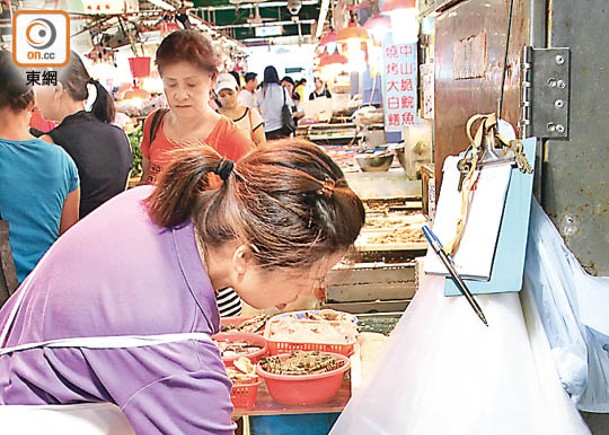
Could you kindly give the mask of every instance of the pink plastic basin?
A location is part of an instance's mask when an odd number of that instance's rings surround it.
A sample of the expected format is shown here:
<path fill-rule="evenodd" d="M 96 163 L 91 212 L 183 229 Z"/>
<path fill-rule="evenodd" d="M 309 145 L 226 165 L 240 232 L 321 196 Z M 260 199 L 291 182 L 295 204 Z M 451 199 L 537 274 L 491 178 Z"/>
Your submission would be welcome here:
<path fill-rule="evenodd" d="M 330 372 L 310 375 L 279 375 L 270 373 L 266 371 L 259 365 L 257 367 L 257 374 L 265 380 L 268 391 L 272 398 L 279 403 L 290 404 L 308 405 L 322 403 L 329 401 L 336 396 L 341 386 L 345 374 L 350 367 L 350 361 L 348 357 L 339 354 L 327 352 L 322 353 L 332 355 L 335 359 L 340 360 L 345 362 L 343 366 Z M 288 358 L 291 354 L 282 354 L 278 355 L 282 360 Z"/>

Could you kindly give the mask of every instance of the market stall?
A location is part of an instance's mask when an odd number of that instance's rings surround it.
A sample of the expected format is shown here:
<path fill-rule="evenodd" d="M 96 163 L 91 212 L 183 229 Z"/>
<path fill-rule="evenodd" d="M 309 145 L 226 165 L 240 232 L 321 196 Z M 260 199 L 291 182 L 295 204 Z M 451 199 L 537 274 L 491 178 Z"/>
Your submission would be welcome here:
<path fill-rule="evenodd" d="M 326 309 L 286 313 L 272 317 L 261 316 L 254 318 L 227 318 L 223 320 L 223 332 L 216 337 L 230 373 L 236 373 L 231 397 L 235 405 L 234 418 L 247 417 L 252 433 L 268 433 L 281 427 L 281 433 L 288 434 L 297 429 L 298 425 L 308 421 L 305 433 L 326 433 L 350 398 L 372 370 L 387 341 L 387 336 L 399 320 L 400 314 L 392 313 L 353 316 L 347 313 Z M 289 352 L 301 359 L 290 367 L 283 369 L 282 374 L 295 373 L 303 376 L 269 375 L 266 370 L 273 370 L 274 354 Z M 310 367 L 313 373 L 324 373 L 323 364 L 306 358 L 318 358 L 320 350 L 323 356 L 327 351 L 342 363 L 342 368 L 331 369 L 325 374 L 306 374 Z M 249 354 L 249 360 L 258 362 L 259 367 L 252 376 L 245 373 L 252 370 L 243 359 L 242 354 Z M 256 330 L 264 333 L 257 337 L 244 332 Z"/>
<path fill-rule="evenodd" d="M 387 334 L 408 308 L 393 350 L 416 350 L 441 373 L 429 381 L 439 398 L 429 400 L 429 428 L 442 420 L 434 421 L 437 402 L 449 410 L 459 409 L 442 392 L 456 377 L 435 345 L 442 338 L 454 355 L 480 352 L 483 368 L 461 361 L 473 379 L 482 372 L 494 383 L 496 377 L 485 368 L 509 361 L 509 372 L 517 377 L 518 363 L 537 359 L 535 346 L 546 337 L 526 329 L 543 322 L 564 385 L 583 411 L 607 411 L 606 386 L 606 328 L 586 294 L 560 296 L 567 314 L 540 307 L 541 320 L 516 295 L 483 296 L 494 337 L 485 332 L 469 308 L 455 310 L 463 300 L 451 279 L 424 279 L 423 261 L 428 245 L 421 228 L 433 222 L 447 157 L 475 148 L 475 142 L 494 143 L 494 126 L 509 120 L 516 141 L 533 135 L 535 195 L 566 242 L 554 251 L 573 250 L 577 258 L 568 260 L 595 276 L 608 270 L 605 238 L 607 197 L 604 176 L 606 153 L 603 114 L 607 113 L 603 91 L 606 9 L 602 1 L 589 1 L 585 8 L 560 0 L 553 1 L 550 8 L 532 0 L 419 0 L 304 0 L 270 1 L 242 0 L 125 0 L 42 1 L 0 0 L 0 47 L 14 50 L 12 21 L 20 9 L 65 11 L 70 20 L 70 47 L 82 58 L 91 76 L 113 95 L 117 114 L 113 122 L 128 135 L 133 160 L 129 188 L 141 182 L 143 122 L 169 102 L 154 57 L 161 41 L 173 32 L 191 28 L 207 36 L 220 56 L 219 72 L 236 74 L 236 92 L 246 84 L 247 72 L 257 84 L 249 92 L 253 101 L 265 67 L 274 65 L 281 76 L 300 83 L 287 94 L 292 113 L 300 113 L 292 137 L 307 139 L 322 148 L 339 164 L 350 187 L 365 203 L 366 223 L 350 252 L 326 274 L 320 300 L 307 301 L 307 308 L 336 310 L 348 318 L 330 320 L 358 329 L 336 344 L 333 329 L 323 329 L 312 346 L 297 336 L 275 340 L 259 318 L 231 320 L 256 324 L 258 339 L 243 335 L 241 345 L 257 354 L 248 362 L 224 359 L 233 380 L 234 417 L 248 417 L 254 434 L 279 433 L 326 433 L 366 378 L 385 341 L 376 333 Z M 333 394 L 316 403 L 294 398 L 297 403 L 286 403 L 268 382 L 274 369 L 283 371 L 278 340 L 285 350 L 328 351 L 334 344 L 345 358 L 308 361 L 309 355 L 297 355 L 295 364 L 322 365 L 338 377 Z M 467 210 L 470 193 L 479 187 L 472 179 L 478 163 L 464 158 L 455 186 L 453 210 Z M 402 358 L 399 352 L 383 360 L 420 369 L 421 378 L 399 377 L 401 383 L 423 391 L 427 385 L 417 384 L 429 372 L 419 366 L 419 353 Z M 520 413 L 534 408 L 541 400 L 531 400 L 532 406 L 521 407 L 509 380 L 490 391 L 487 406 L 492 409 L 503 387 L 514 400 L 502 408 Z M 473 114 L 496 113 L 496 122 L 483 140 L 464 127 Z M 504 265 L 522 261 L 527 238 L 504 235 L 502 240 L 519 241 L 519 254 L 513 244 L 501 251 Z M 522 167 L 523 147 L 518 155 L 508 140 L 505 147 L 487 147 L 491 155 L 500 151 Z M 1 276 L 11 278 L 10 245 L 0 243 Z M 57 126 L 37 114 L 30 125 L 42 134 Z M 14 290 L 17 283 L 0 279 L 0 305 Z M 550 328 L 565 323 L 575 346 Z M 292 316 L 295 324 L 321 321 L 316 312 L 302 322 L 303 312 Z M 473 288 L 493 284 L 490 272 L 469 285 Z M 563 395 L 557 379 L 542 378 L 554 387 L 553 400 Z M 508 325 L 516 315 L 518 333 L 495 327 Z M 580 287 L 594 288 L 590 276 L 579 276 Z M 469 386 L 466 381 L 455 390 L 454 403 Z M 209 106 L 217 110 L 221 102 L 212 91 Z M 380 375 L 377 385 L 390 386 L 394 380 Z M 231 173 L 225 161 L 218 176 L 223 179 Z M 526 232 L 528 215 L 520 221 L 519 236 Z M 482 381 L 473 402 L 487 393 Z M 522 356 L 513 365 L 506 349 Z M 528 286 L 533 281 L 544 274 L 530 272 Z M 565 370 L 565 360 L 577 366 L 578 370 Z M 216 341 L 235 338 L 230 330 Z M 554 367 L 545 353 L 546 373 Z M 415 327 L 409 326 L 409 315 L 417 315 Z M 441 336 L 428 323 L 442 325 Z M 449 252 L 443 264 L 456 263 Z M 401 430 L 400 422 L 389 430 L 393 434 Z M 410 411 L 421 405 L 414 396 Z M 452 246 L 455 238 L 440 236 Z M 545 287 L 563 289 L 562 282 Z M 382 388 L 369 391 L 383 396 Z M 531 199 L 528 190 L 519 196 Z"/>

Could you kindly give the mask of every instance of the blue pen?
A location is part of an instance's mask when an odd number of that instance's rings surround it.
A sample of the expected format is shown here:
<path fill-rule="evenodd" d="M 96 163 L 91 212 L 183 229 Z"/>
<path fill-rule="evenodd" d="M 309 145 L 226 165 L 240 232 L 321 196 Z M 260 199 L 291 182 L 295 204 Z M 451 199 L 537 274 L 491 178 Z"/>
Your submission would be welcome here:
<path fill-rule="evenodd" d="M 423 233 L 434 251 L 440 258 L 457 286 L 472 308 L 484 324 L 488 327 L 488 323 L 482 310 L 467 287 L 465 283 L 457 272 L 454 266 L 454 262 L 451 256 L 444 250 L 441 242 L 431 229 L 426 224 L 422 228 Z"/>
<path fill-rule="evenodd" d="M 456 266 L 453 258 L 451 254 L 445 251 L 443 245 L 435 233 L 426 225 L 424 225 L 422 229 L 425 236 L 431 245 L 432 241 L 432 240 L 438 243 L 440 249 L 446 253 L 446 255 L 450 261 L 453 266 Z"/>

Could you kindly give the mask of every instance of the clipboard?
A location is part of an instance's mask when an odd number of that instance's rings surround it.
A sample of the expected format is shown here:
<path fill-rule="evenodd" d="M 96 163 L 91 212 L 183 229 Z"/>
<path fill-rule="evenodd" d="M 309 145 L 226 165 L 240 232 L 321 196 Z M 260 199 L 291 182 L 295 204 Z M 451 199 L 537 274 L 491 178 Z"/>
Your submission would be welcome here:
<path fill-rule="evenodd" d="M 464 229 L 459 249 L 454 256 L 455 270 L 464 279 L 488 281 L 492 272 L 493 260 L 495 255 L 512 169 L 512 159 L 493 159 L 492 167 L 484 167 L 474 173 L 475 185 L 469 200 L 470 204 L 468 211 L 467 225 Z M 443 244 L 454 238 L 457 232 L 457 222 L 461 218 L 462 200 L 462 193 L 458 191 L 459 175 L 457 163 L 462 156 L 446 157 L 444 165 L 442 186 L 433 225 L 433 231 Z M 448 271 L 434 251 L 429 250 L 424 265 L 424 273 L 448 276 Z"/>
<path fill-rule="evenodd" d="M 512 170 L 495 254 L 491 271 L 491 275 L 489 281 L 464 280 L 472 294 L 488 294 L 506 292 L 519 292 L 522 288 L 526 250 L 530 217 L 534 174 L 524 174 L 516 166 Z M 533 169 L 535 167 L 536 147 L 537 138 L 529 138 L 522 141 L 524 153 Z M 445 296 L 461 296 L 461 292 L 451 279 L 445 279 Z"/>

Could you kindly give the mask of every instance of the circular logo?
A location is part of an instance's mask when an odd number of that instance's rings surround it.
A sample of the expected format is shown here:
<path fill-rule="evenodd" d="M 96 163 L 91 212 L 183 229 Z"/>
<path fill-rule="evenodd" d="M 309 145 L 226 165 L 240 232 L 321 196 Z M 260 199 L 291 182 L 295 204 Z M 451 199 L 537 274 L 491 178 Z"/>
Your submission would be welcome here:
<path fill-rule="evenodd" d="M 26 39 L 28 44 L 33 48 L 39 50 L 44 50 L 52 46 L 55 42 L 57 35 L 56 29 L 53 23 L 46 19 L 42 18 L 36 18 L 28 26 L 26 30 Z"/>

